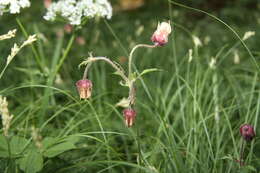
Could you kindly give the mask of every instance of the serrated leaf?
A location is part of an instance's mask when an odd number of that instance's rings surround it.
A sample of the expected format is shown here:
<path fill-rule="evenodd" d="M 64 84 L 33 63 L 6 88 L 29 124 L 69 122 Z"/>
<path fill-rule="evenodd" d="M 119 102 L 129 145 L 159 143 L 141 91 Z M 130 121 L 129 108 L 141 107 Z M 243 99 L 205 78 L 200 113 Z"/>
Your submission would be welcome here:
<path fill-rule="evenodd" d="M 20 170 L 21 168 L 24 172 L 29 173 L 35 173 L 40 171 L 43 167 L 43 155 L 42 157 L 41 153 L 37 152 L 37 150 L 30 150 L 25 156 L 17 161 L 18 165 L 19 163 Z"/>

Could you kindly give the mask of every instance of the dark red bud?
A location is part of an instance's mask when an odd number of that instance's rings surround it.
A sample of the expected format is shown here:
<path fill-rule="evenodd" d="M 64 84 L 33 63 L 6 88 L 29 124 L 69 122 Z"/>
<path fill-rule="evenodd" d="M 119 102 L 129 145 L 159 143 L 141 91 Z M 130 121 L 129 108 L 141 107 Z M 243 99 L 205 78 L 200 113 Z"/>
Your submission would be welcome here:
<path fill-rule="evenodd" d="M 241 126 L 240 129 L 240 133 L 243 138 L 247 141 L 250 142 L 255 136 L 255 132 L 253 126 L 252 126 L 248 124 L 245 124 Z"/>
<path fill-rule="evenodd" d="M 125 123 L 127 127 L 131 127 L 133 125 L 136 115 L 136 111 L 134 109 L 128 108 L 123 110 L 123 114 L 125 119 Z"/>
<path fill-rule="evenodd" d="M 86 79 L 84 79 L 77 81 L 76 84 L 77 89 L 81 99 L 86 99 L 90 97 L 91 96 L 92 88 L 92 83 L 91 81 Z"/>

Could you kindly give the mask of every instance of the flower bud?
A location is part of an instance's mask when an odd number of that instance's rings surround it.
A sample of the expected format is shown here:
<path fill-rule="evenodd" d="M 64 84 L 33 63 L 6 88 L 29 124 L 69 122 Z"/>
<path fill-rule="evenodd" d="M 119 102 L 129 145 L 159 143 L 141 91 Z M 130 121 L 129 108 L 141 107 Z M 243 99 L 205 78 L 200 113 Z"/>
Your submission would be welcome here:
<path fill-rule="evenodd" d="M 240 129 L 240 133 L 243 138 L 247 141 L 250 142 L 255 136 L 255 132 L 253 126 L 252 126 L 248 124 L 245 124 L 241 126 Z"/>
<path fill-rule="evenodd" d="M 156 30 L 153 34 L 151 38 L 152 42 L 154 42 L 156 45 L 161 46 L 162 46 L 168 42 L 168 36 L 171 32 L 171 26 L 169 22 L 168 23 L 166 22 L 161 22 L 163 23 L 158 23 L 157 29 Z"/>
<path fill-rule="evenodd" d="M 127 127 L 131 127 L 133 124 L 135 119 L 136 113 L 136 111 L 134 109 L 128 108 L 123 110 L 123 114 L 125 119 L 125 123 Z"/>
<path fill-rule="evenodd" d="M 76 82 L 76 86 L 78 90 L 79 96 L 80 94 L 80 99 L 86 99 L 90 97 L 91 96 L 92 88 L 92 83 L 91 81 L 86 79 L 81 79 L 83 80 L 80 80 Z"/>

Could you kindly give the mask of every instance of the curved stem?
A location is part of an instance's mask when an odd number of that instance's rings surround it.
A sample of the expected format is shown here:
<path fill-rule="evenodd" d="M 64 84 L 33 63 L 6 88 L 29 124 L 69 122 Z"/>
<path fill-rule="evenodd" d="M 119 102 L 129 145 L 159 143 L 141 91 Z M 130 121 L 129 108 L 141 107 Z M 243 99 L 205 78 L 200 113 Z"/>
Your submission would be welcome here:
<path fill-rule="evenodd" d="M 133 54 L 137 48 L 144 47 L 149 48 L 153 48 L 157 47 L 157 45 L 153 45 L 143 44 L 139 44 L 134 47 L 133 48 L 130 53 L 129 57 L 128 68 L 128 76 L 129 78 L 132 72 L 132 64 Z"/>
<path fill-rule="evenodd" d="M 118 73 L 119 71 L 119 74 L 125 81 L 126 82 L 128 83 L 128 79 L 124 73 L 124 71 L 120 68 L 112 61 L 109 59 L 105 57 L 92 57 L 91 56 L 90 61 L 86 67 L 84 72 L 83 79 L 86 79 L 87 77 L 87 73 L 92 63 L 92 62 L 100 60 L 102 60 L 106 62 L 112 66 Z"/>
<path fill-rule="evenodd" d="M 88 63 L 84 71 L 84 73 L 82 79 L 87 79 L 87 74 L 90 67 L 92 63 Z"/>

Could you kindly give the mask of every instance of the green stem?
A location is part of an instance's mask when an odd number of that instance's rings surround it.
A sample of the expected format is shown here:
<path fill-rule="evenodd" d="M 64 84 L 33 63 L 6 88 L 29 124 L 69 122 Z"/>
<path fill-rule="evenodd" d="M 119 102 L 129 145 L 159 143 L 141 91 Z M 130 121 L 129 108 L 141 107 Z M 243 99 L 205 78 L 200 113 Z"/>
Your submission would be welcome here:
<path fill-rule="evenodd" d="M 36 49 L 34 45 L 32 44 L 31 43 L 31 48 L 34 55 L 34 57 L 36 61 L 36 62 L 40 68 L 41 72 L 44 72 L 44 67 L 41 62 L 40 57 L 38 54 Z M 24 36 L 27 38 L 29 35 L 27 32 L 19 19 L 20 18 L 16 18 L 16 21 L 20 28 Z"/>
<path fill-rule="evenodd" d="M 9 64 L 10 63 L 6 63 L 6 64 L 0 75 L 0 79 L 1 79 L 3 75 Z"/>
<path fill-rule="evenodd" d="M 58 63 L 57 67 L 54 72 L 54 77 L 56 75 L 63 64 L 68 55 L 68 54 L 71 49 L 73 43 L 75 39 L 75 34 L 73 33 L 66 48 L 64 53 L 60 61 L 59 60 L 59 65 Z"/>
<path fill-rule="evenodd" d="M 124 80 L 127 84 L 129 80 L 124 73 L 124 71 L 120 68 L 112 61 L 109 59 L 105 57 L 89 57 L 91 58 L 91 62 L 89 62 L 85 69 L 84 76 L 83 74 L 83 79 L 86 79 L 87 77 L 87 73 L 90 67 L 92 62 L 97 61 L 104 61 L 111 65 L 118 73 Z"/>
<path fill-rule="evenodd" d="M 244 149 L 245 143 L 243 139 L 242 142 L 240 152 L 240 156 L 239 161 L 240 167 L 244 165 L 243 156 L 244 158 Z"/>
<path fill-rule="evenodd" d="M 82 78 L 83 80 L 87 79 L 87 75 L 90 67 L 92 63 L 88 63 L 84 71 L 83 77 Z"/>
<path fill-rule="evenodd" d="M 153 48 L 157 47 L 157 45 L 153 45 L 143 44 L 139 44 L 135 46 L 131 51 L 129 56 L 128 69 L 128 76 L 129 78 L 132 73 L 132 64 L 133 54 L 137 48 L 144 47 L 149 48 Z"/>

